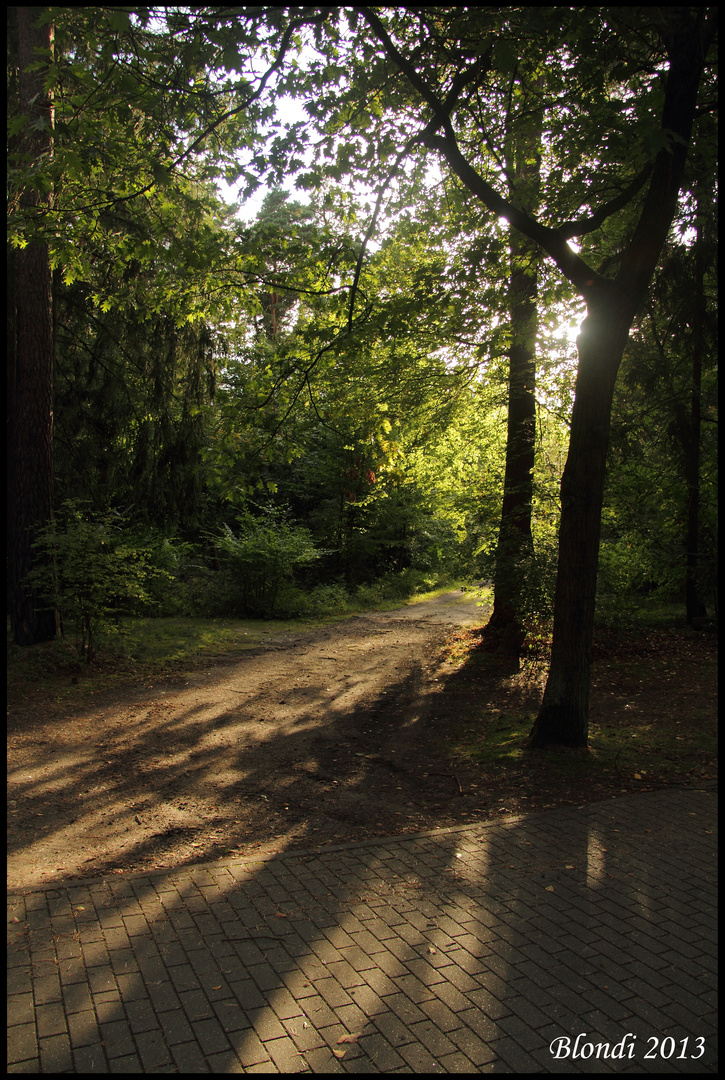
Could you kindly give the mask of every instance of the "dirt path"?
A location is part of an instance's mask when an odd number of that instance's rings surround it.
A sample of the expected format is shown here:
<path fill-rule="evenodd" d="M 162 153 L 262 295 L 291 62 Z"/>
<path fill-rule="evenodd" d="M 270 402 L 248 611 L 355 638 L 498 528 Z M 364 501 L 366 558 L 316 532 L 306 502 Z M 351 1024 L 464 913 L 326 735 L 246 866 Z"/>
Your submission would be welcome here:
<path fill-rule="evenodd" d="M 263 649 L 247 651 L 210 668 L 152 686 L 132 687 L 97 697 L 92 706 L 45 708 L 37 715 L 11 712 L 9 723 L 9 883 L 11 887 L 201 861 L 227 854 L 247 855 L 431 828 L 481 817 L 475 785 L 444 769 L 436 753 L 435 725 L 446 719 L 437 674 L 441 661 L 440 646 L 452 626 L 483 622 L 487 614 L 469 595 L 457 592 L 390 612 L 364 615 L 322 630 L 273 635 Z"/>

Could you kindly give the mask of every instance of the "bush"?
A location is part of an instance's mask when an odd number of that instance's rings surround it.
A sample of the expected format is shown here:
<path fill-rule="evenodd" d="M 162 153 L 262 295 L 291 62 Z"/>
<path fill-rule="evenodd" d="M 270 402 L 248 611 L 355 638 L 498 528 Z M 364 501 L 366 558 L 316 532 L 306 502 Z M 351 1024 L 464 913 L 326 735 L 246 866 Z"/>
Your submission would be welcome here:
<path fill-rule="evenodd" d="M 234 617 L 269 618 L 277 614 L 281 588 L 293 581 L 295 571 L 309 565 L 322 554 L 315 546 L 309 531 L 290 522 L 283 510 L 272 508 L 264 511 L 258 518 L 246 511 L 239 519 L 240 529 L 237 535 L 225 524 L 222 533 L 212 538 L 220 569 L 215 585 L 217 603 L 224 609 L 221 613 Z"/>
<path fill-rule="evenodd" d="M 68 500 L 62 506 L 56 519 L 40 531 L 36 546 L 45 558 L 47 564 L 31 572 L 29 579 L 50 607 L 59 609 L 63 631 L 69 623 L 75 627 L 78 652 L 90 664 L 95 654 L 95 644 L 99 631 L 121 633 L 120 615 L 141 614 L 155 603 L 150 584 L 172 576 L 161 567 L 152 565 L 153 547 L 138 544 L 129 532 L 122 514 L 110 510 L 94 516 L 83 510 L 80 502 Z"/>

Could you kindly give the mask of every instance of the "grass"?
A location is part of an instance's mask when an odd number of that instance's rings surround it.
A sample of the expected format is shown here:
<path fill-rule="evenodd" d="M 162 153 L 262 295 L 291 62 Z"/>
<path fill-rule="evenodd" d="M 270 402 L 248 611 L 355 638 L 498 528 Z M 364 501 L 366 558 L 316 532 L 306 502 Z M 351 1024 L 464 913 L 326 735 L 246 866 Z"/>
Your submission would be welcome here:
<path fill-rule="evenodd" d="M 515 707 L 528 683 L 530 698 L 539 701 L 548 665 L 549 640 L 545 642 L 546 659 L 538 648 L 514 676 L 502 674 L 495 657 L 476 649 L 479 640 L 478 631 L 463 629 L 450 637 L 446 658 L 453 678 L 458 672 L 485 684 L 485 695 L 472 693 L 465 723 L 450 735 L 448 752 L 476 763 L 488 775 L 539 773 L 562 782 L 643 785 L 684 782 L 713 766 L 717 756 L 717 728 L 714 692 L 716 673 L 716 639 L 688 629 L 681 604 L 655 601 L 640 603 L 626 626 L 600 621 L 595 630 L 595 659 L 593 669 L 592 713 L 587 750 L 552 749 L 544 754 L 526 747 L 537 707 L 528 702 L 523 711 Z M 666 687 L 673 687 L 673 698 L 669 701 Z"/>
<path fill-rule="evenodd" d="M 272 635 L 293 629 L 313 627 L 322 623 L 319 619 L 276 621 L 171 617 L 163 618 L 134 618 L 121 619 L 119 633 L 99 634 L 97 659 L 90 665 L 82 662 L 71 638 L 62 638 L 30 648 L 8 644 L 8 695 L 41 688 L 60 698 L 82 698 L 87 692 L 105 688 L 131 676 L 141 681 L 200 666 L 212 659 L 257 647 Z"/>
<path fill-rule="evenodd" d="M 594 781 L 617 780 L 674 783 L 685 780 L 694 772 L 717 759 L 717 738 L 714 723 L 681 736 L 675 732 L 688 730 L 682 722 L 665 720 L 659 723 L 604 725 L 591 723 L 587 750 L 551 749 L 544 754 L 527 749 L 527 740 L 534 721 L 533 714 L 499 714 L 496 718 L 480 713 L 475 723 L 461 736 L 451 741 L 449 749 L 456 757 L 469 759 L 489 774 L 518 773 L 532 765 L 543 766 L 549 777 L 565 781 Z"/>
<path fill-rule="evenodd" d="M 460 586 L 453 582 L 407 601 L 403 598 L 370 600 L 366 605 L 351 603 L 344 612 L 291 619 L 255 620 L 179 617 L 149 618 L 134 617 L 121 619 L 118 633 L 99 633 L 97 643 L 97 658 L 90 666 L 80 660 L 72 635 L 29 648 L 18 647 L 8 639 L 8 696 L 40 690 L 51 693 L 57 700 L 78 699 L 131 677 L 142 681 L 201 666 L 208 662 L 262 645 L 270 636 L 291 631 L 304 631 L 346 620 L 358 612 L 368 610 L 391 611 L 411 602 L 435 598 Z"/>

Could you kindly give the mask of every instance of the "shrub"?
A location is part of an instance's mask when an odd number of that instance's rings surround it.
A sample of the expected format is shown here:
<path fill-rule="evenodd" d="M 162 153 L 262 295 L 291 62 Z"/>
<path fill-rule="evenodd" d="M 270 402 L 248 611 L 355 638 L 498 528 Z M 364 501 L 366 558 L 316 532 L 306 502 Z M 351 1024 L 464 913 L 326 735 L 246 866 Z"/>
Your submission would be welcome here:
<path fill-rule="evenodd" d="M 56 519 L 40 531 L 36 546 L 47 558 L 47 564 L 31 572 L 29 579 L 51 606 L 59 609 L 63 631 L 69 623 L 75 627 L 78 651 L 88 664 L 93 660 L 98 631 L 121 632 L 119 617 L 125 614 L 140 614 L 155 602 L 149 587 L 152 581 L 171 577 L 167 570 L 152 564 L 152 546 L 138 544 L 127 530 L 125 520 L 119 512 L 109 510 L 99 515 L 88 514 L 80 502 L 68 500 L 63 505 Z"/>
<path fill-rule="evenodd" d="M 229 616 L 261 618 L 277 615 L 281 587 L 292 581 L 295 571 L 315 561 L 322 554 L 315 546 L 309 531 L 290 522 L 282 509 L 270 508 L 257 517 L 246 511 L 239 519 L 240 528 L 237 535 L 225 524 L 220 535 L 213 538 L 220 571 L 216 584 L 218 600 Z"/>

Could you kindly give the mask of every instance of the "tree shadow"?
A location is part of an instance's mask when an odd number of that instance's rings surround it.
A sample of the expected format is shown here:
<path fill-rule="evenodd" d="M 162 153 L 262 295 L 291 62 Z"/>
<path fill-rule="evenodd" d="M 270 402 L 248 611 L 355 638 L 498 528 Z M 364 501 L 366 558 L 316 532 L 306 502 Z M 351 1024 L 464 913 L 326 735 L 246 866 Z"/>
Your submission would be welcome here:
<path fill-rule="evenodd" d="M 614 1045 L 627 1030 L 644 1045 L 658 1023 L 677 1039 L 689 1034 L 647 1003 L 640 972 L 642 957 L 660 955 L 671 929 L 691 918 L 689 881 L 697 869 L 697 844 L 691 844 L 692 866 L 655 799 L 634 822 L 608 802 L 419 835 L 444 820 L 449 801 L 460 798 L 436 741 L 470 703 L 507 678 L 496 664 L 472 663 L 447 674 L 425 672 L 419 662 L 385 683 L 387 692 L 365 698 L 365 665 L 379 662 L 375 651 L 356 656 L 330 696 L 330 669 L 287 681 L 284 700 L 270 681 L 240 695 L 242 702 L 221 708 L 233 681 L 244 686 L 244 663 L 204 680 L 205 697 L 181 710 L 159 696 L 134 718 L 138 736 L 125 760 L 110 724 L 96 755 L 68 770 L 60 759 L 52 781 L 83 826 L 123 827 L 113 816 L 116 803 L 142 804 L 141 815 L 209 790 L 215 814 L 233 814 L 239 799 L 255 799 L 258 811 L 239 840 L 248 845 L 259 835 L 278 842 L 280 854 L 255 860 L 228 857 L 210 863 L 214 817 L 167 826 L 188 829 L 203 845 L 174 867 L 115 878 L 112 855 L 92 867 L 100 878 L 31 890 L 15 900 L 21 924 L 11 952 L 11 993 L 23 994 L 31 976 L 37 1001 L 62 999 L 73 1024 L 67 1067 L 80 1071 L 175 1067 L 180 1070 L 377 1071 L 398 1070 L 561 1071 L 552 1061 L 552 1041 L 587 1031 Z M 333 812 L 364 841 L 310 849 L 329 834 Z M 163 832 L 143 838 L 129 855 L 158 862 L 163 858 Z M 31 773 L 17 782 L 29 800 L 45 796 Z M 277 832 L 295 798 L 300 819 L 295 828 Z M 48 841 L 67 824 L 57 818 L 41 825 Z M 318 722 L 319 700 L 326 701 L 326 721 Z M 634 1011 L 618 1007 L 620 1001 L 640 1003 Z M 333 791 L 345 779 L 346 800 Z M 388 839 L 373 839 L 378 823 Z"/>

